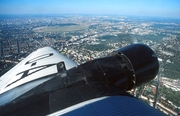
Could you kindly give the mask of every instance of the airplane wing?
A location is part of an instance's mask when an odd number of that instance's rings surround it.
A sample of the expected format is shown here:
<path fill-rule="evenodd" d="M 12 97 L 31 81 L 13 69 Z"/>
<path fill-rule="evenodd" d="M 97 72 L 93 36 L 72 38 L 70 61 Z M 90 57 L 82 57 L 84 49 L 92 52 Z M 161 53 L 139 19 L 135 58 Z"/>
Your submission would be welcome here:
<path fill-rule="evenodd" d="M 127 93 L 126 91 L 149 81 L 155 77 L 158 71 L 159 65 L 156 55 L 148 46 L 141 44 L 133 44 L 117 51 L 106 57 L 93 60 L 80 65 L 78 65 L 65 57 L 50 47 L 41 48 L 31 54 L 12 69 L 5 74 L 0 79 L 0 115 L 71 115 L 164 115 L 163 113 L 153 108 Z"/>
<path fill-rule="evenodd" d="M 59 72 L 58 67 L 59 64 L 63 63 L 65 66 L 64 68 L 68 70 L 69 69 L 78 65 L 64 56 L 60 54 L 52 48 L 50 47 L 45 47 L 40 49 L 39 49 L 28 56 L 22 61 L 5 74 L 0 78 L 0 94 L 5 94 L 4 96 L 0 96 L 0 105 L 11 101 L 21 95 L 35 87 L 40 84 L 50 79 Z M 7 92 L 10 91 L 12 92 Z"/>

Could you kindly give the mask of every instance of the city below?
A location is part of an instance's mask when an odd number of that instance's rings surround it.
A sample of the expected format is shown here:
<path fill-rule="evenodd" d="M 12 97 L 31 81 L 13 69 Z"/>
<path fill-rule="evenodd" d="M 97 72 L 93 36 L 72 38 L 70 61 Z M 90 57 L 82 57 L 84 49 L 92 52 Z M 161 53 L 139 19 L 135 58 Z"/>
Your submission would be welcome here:
<path fill-rule="evenodd" d="M 86 15 L 1 15 L 0 18 L 0 76 L 1 76 L 26 57 L 31 53 L 42 47 L 49 46 L 55 49 L 65 56 L 78 64 L 84 63 L 88 61 L 106 56 L 114 51 L 131 44 L 136 43 L 142 43 L 151 47 L 157 54 L 160 66 L 159 73 L 154 80 L 144 85 L 129 91 L 129 93 L 133 95 L 168 115 L 178 115 L 180 112 L 180 45 L 180 20 L 176 19 L 172 19 L 148 17 L 120 16 Z"/>

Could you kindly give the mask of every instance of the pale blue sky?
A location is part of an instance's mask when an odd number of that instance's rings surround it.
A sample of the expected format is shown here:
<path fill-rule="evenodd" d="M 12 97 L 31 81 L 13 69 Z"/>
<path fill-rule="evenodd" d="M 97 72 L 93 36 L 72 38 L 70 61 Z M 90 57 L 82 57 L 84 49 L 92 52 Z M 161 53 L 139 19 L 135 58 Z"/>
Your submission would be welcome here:
<path fill-rule="evenodd" d="M 128 15 L 153 16 L 166 17 L 171 17 L 180 18 L 180 0 L 0 0 L 0 14 L 107 14 Z"/>

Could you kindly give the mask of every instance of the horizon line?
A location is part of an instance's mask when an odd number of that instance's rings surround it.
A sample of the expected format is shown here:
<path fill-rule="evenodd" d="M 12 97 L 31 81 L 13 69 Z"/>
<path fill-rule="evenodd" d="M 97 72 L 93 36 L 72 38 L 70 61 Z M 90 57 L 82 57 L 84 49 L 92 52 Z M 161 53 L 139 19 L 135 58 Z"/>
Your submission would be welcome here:
<path fill-rule="evenodd" d="M 43 15 L 41 16 L 50 15 L 80 15 L 78 16 L 87 15 L 91 16 L 89 15 L 94 16 L 121 16 L 125 17 L 123 16 L 128 17 L 141 17 L 139 18 L 144 17 L 155 18 L 159 18 L 174 19 L 180 19 L 180 17 L 175 17 L 161 16 L 154 16 L 140 15 L 134 15 L 136 14 L 132 15 L 128 14 L 127 15 L 121 14 L 98 14 L 84 13 L 71 13 L 73 14 L 69 13 L 46 13 L 48 14 L 44 13 L 26 13 L 28 14 L 20 13 L 15 14 L 13 13 L 14 14 L 7 13 L 9 14 L 0 13 L 1 17 L 3 14 L 5 16 L 12 15 L 16 16 L 15 15 L 23 16 L 22 15 L 26 16 L 24 15 L 28 16 L 29 15 Z"/>

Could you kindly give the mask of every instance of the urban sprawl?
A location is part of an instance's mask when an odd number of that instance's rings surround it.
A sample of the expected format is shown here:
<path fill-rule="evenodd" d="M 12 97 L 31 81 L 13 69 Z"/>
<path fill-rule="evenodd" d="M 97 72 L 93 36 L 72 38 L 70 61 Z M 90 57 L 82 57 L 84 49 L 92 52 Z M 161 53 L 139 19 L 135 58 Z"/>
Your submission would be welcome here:
<path fill-rule="evenodd" d="M 159 73 L 155 79 L 148 83 L 129 92 L 145 102 L 169 115 L 177 115 L 180 111 L 180 41 L 180 20 L 173 19 L 142 17 L 111 16 L 72 15 L 26 15 L 24 16 L 10 15 L 0 17 L 0 76 L 1 76 L 34 51 L 45 46 L 50 46 L 78 64 L 81 64 L 87 61 L 107 56 L 110 53 L 128 45 L 135 43 L 141 43 L 146 44 L 152 48 L 156 53 L 158 57 L 160 65 Z"/>

